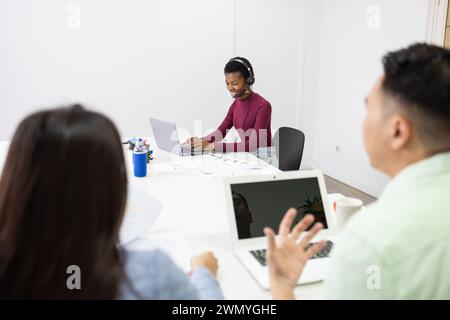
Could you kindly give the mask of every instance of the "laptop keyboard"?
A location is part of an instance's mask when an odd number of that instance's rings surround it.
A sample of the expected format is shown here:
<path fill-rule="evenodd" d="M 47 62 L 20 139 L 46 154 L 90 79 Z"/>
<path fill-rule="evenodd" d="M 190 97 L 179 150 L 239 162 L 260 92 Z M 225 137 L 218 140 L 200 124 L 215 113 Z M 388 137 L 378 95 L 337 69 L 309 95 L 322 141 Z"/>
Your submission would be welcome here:
<path fill-rule="evenodd" d="M 329 257 L 329 255 L 333 246 L 333 242 L 331 241 L 326 241 L 325 247 L 315 255 L 309 259 L 315 259 Z M 250 252 L 258 261 L 261 265 L 266 266 L 266 249 L 260 249 L 258 250 L 251 250 Z M 316 243 L 309 243 L 308 248 L 313 245 Z"/>

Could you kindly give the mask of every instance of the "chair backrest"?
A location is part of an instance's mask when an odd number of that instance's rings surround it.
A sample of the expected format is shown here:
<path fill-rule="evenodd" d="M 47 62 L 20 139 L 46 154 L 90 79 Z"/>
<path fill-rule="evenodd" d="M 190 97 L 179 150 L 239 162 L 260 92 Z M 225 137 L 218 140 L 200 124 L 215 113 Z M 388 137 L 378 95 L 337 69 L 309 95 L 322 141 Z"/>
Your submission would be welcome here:
<path fill-rule="evenodd" d="M 305 140 L 305 136 L 303 132 L 297 129 L 292 128 L 288 127 L 280 127 L 274 135 L 272 143 L 276 150 L 277 160 L 278 158 L 279 170 L 286 171 L 299 170 L 302 158 Z"/>

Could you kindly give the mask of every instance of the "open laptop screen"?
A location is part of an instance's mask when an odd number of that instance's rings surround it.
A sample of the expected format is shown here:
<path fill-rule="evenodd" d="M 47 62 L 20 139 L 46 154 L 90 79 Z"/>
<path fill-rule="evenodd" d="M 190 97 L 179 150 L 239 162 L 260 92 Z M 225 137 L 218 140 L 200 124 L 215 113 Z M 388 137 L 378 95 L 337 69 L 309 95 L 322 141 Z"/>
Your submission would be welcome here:
<path fill-rule="evenodd" d="M 231 188 L 233 199 L 234 209 L 239 239 L 251 238 L 264 236 L 263 228 L 267 226 L 278 232 L 279 225 L 284 215 L 289 208 L 296 208 L 298 212 L 295 222 L 296 223 L 305 215 L 309 213 L 313 214 L 316 222 L 320 222 L 324 225 L 324 229 L 328 227 L 320 191 L 318 179 L 314 177 L 312 178 L 307 178 L 258 182 L 247 183 L 231 184 Z"/>

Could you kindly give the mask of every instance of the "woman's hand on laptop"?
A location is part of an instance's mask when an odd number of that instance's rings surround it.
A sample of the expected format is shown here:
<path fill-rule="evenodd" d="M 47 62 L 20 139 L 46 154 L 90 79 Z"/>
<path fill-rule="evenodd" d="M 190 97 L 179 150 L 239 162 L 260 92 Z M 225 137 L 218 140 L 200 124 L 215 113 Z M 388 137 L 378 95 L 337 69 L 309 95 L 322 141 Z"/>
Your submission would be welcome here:
<path fill-rule="evenodd" d="M 183 143 L 184 145 L 193 146 L 194 148 L 195 149 L 202 150 L 204 145 L 209 144 L 201 138 L 195 136 L 190 138 L 189 138 Z"/>
<path fill-rule="evenodd" d="M 195 136 L 193 137 L 191 137 L 185 140 L 186 141 L 182 144 L 185 145 L 189 145 L 194 144 L 194 142 L 201 138 L 199 138 Z"/>
<path fill-rule="evenodd" d="M 301 234 L 311 226 L 314 221 L 314 216 L 310 214 L 306 215 L 290 232 L 293 223 L 297 214 L 297 210 L 292 208 L 288 210 L 281 222 L 279 228 L 278 237 L 272 229 L 266 227 L 264 230 L 268 243 L 266 254 L 266 260 L 268 265 L 272 296 L 275 299 L 295 299 L 293 291 L 307 261 L 324 247 L 326 241 L 321 241 L 312 246 L 308 246 L 311 240 L 324 226 L 320 223 L 315 223 L 305 236 L 299 241 Z"/>
<path fill-rule="evenodd" d="M 214 143 L 211 143 L 201 138 L 195 137 L 193 137 L 186 140 L 185 144 L 193 146 L 195 150 L 213 151 L 214 149 Z"/>

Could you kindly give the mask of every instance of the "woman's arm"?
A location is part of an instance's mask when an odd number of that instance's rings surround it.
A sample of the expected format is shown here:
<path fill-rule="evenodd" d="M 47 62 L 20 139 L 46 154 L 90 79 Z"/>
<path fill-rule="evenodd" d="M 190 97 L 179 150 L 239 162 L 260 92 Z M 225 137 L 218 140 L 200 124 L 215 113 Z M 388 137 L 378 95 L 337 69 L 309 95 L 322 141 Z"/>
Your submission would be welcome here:
<path fill-rule="evenodd" d="M 127 276 L 132 287 L 126 286 L 122 292 L 122 298 L 127 299 L 214 299 L 224 299 L 218 283 L 213 274 L 207 269 L 208 265 L 197 265 L 192 272 L 190 277 L 183 272 L 166 254 L 159 250 L 153 251 L 127 252 Z"/>

